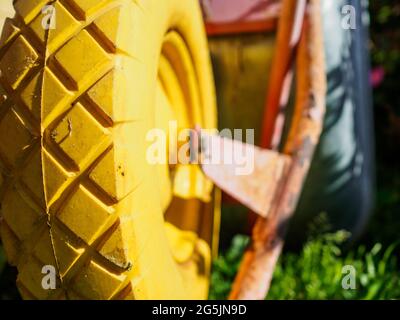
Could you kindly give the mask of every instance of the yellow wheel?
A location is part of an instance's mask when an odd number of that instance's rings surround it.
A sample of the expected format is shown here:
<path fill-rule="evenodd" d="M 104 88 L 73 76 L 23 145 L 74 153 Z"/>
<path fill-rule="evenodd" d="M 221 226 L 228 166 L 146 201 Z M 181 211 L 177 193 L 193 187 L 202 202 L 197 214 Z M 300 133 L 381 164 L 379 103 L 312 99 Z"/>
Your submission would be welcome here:
<path fill-rule="evenodd" d="M 163 163 L 154 164 L 147 157 L 154 143 L 151 138 L 153 129 L 163 129 L 169 147 L 164 148 L 161 157 L 167 159 L 176 153 L 175 131 L 200 125 L 204 128 L 216 128 L 215 94 L 202 18 L 197 0 L 29 0 L 18 0 L 13 4 L 17 15 L 5 24 L 1 40 L 0 59 L 1 104 L 0 109 L 0 194 L 2 217 L 1 230 L 2 240 L 9 262 L 18 268 L 18 286 L 24 299 L 198 299 L 207 297 L 212 250 L 213 230 L 215 235 L 214 210 L 218 205 L 212 185 L 195 165 Z M 57 288 L 48 288 L 52 269 L 47 266 L 54 266 Z"/>

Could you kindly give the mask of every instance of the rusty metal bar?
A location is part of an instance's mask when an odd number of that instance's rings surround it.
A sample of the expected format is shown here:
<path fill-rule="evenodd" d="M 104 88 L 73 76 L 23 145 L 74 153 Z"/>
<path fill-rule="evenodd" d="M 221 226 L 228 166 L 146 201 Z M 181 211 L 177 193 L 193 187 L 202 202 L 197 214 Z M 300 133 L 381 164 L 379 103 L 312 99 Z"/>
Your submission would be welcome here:
<path fill-rule="evenodd" d="M 278 144 L 273 142 L 273 138 L 276 134 L 277 120 L 280 110 L 286 106 L 289 96 L 290 87 L 292 82 L 292 67 L 303 23 L 305 5 L 308 0 L 283 0 L 279 21 L 275 52 L 272 63 L 272 67 L 269 84 L 267 90 L 261 140 L 260 146 L 264 148 L 271 148 Z"/>
<path fill-rule="evenodd" d="M 280 255 L 284 242 L 284 238 L 289 221 L 294 212 L 304 181 L 309 169 L 313 154 L 321 133 L 325 111 L 326 80 L 320 0 L 309 0 L 306 17 L 297 55 L 297 73 L 296 84 L 297 92 L 294 118 L 288 140 L 285 147 L 285 153 L 291 156 L 293 160 L 288 175 L 276 194 L 268 218 L 258 218 L 253 231 L 251 246 L 246 251 L 230 295 L 230 299 L 264 299 L 268 291 L 276 263 Z M 287 6 L 294 1 L 285 0 Z"/>

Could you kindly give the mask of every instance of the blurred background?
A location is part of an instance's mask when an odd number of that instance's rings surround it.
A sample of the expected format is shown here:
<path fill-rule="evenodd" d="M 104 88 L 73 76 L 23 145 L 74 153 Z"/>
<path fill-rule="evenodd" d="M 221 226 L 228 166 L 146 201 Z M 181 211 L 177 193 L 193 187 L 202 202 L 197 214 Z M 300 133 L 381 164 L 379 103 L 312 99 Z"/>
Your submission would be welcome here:
<path fill-rule="evenodd" d="M 373 87 L 373 106 L 375 126 L 376 152 L 376 204 L 373 215 L 367 227 L 356 242 L 348 242 L 350 235 L 344 231 L 332 230 L 326 216 L 322 211 L 307 227 L 307 238 L 300 248 L 286 248 L 277 267 L 268 299 L 400 299 L 400 270 L 398 262 L 400 257 L 399 237 L 400 225 L 400 103 L 399 89 L 400 77 L 400 1 L 381 0 L 370 2 L 371 38 L 369 45 L 371 53 L 372 67 L 370 81 Z M 225 299 L 228 294 L 243 252 L 249 240 L 248 236 L 239 234 L 232 236 L 230 233 L 221 249 L 220 256 L 215 262 L 212 278 L 211 299 Z M 3 250 L 0 244 L 0 299 L 20 299 L 15 284 L 17 270 L 7 265 Z M 344 290 L 341 285 L 342 269 L 344 265 L 353 265 L 357 271 L 357 288 L 353 290 Z"/>
<path fill-rule="evenodd" d="M 349 241 L 352 235 L 345 231 L 332 226 L 326 213 L 322 212 L 314 217 L 305 228 L 306 241 L 301 241 L 301 248 L 296 248 L 291 244 L 286 247 L 275 272 L 268 299 L 400 299 L 400 268 L 398 263 L 400 255 L 399 241 L 400 219 L 400 160 L 399 155 L 400 121 L 400 98 L 398 92 L 400 77 L 400 1 L 383 1 L 369 1 L 370 23 L 370 38 L 369 45 L 372 68 L 369 80 L 373 88 L 373 106 L 376 166 L 376 186 L 374 199 L 364 199 L 364 201 L 376 201 L 372 215 L 367 225 L 355 241 Z M 248 235 L 236 235 L 221 253 L 220 257 L 215 263 L 212 281 L 211 299 L 224 299 L 228 294 L 243 252 L 249 241 Z M 342 288 L 343 268 L 346 264 L 353 266 L 356 271 L 356 290 L 346 290 Z M 349 206 L 360 205 L 359 199 L 350 199 Z"/>

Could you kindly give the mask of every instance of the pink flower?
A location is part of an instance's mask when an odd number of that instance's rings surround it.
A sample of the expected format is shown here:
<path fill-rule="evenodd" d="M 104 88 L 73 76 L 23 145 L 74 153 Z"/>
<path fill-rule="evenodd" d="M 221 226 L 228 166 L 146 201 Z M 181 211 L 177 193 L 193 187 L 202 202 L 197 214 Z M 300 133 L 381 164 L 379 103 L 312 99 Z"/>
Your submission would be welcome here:
<path fill-rule="evenodd" d="M 380 85 L 383 81 L 385 77 L 385 71 L 383 67 L 379 66 L 379 67 L 374 68 L 371 70 L 370 77 L 370 82 L 373 88 L 380 86 Z"/>

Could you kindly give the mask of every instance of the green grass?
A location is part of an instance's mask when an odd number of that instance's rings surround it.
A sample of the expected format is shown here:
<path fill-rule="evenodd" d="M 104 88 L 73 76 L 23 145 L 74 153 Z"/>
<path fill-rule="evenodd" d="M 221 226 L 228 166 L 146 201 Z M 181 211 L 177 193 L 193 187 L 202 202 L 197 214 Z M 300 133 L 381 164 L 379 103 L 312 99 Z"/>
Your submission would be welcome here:
<path fill-rule="evenodd" d="M 398 247 L 396 243 L 384 248 L 380 243 L 376 243 L 372 248 L 368 249 L 362 244 L 346 252 L 342 248 L 348 236 L 347 232 L 340 231 L 336 233 L 328 233 L 314 236 L 305 244 L 300 252 L 285 252 L 281 257 L 278 263 L 267 299 L 400 299 L 400 275 L 398 271 L 396 251 Z M 231 247 L 215 261 L 212 276 L 212 283 L 210 295 L 210 299 L 226 299 L 229 293 L 231 285 L 239 265 L 240 260 L 249 240 L 247 236 L 238 235 L 233 239 Z M 342 273 L 342 268 L 347 265 L 352 265 L 356 271 L 356 288 L 347 290 L 342 288 L 342 279 L 349 273 Z"/>

